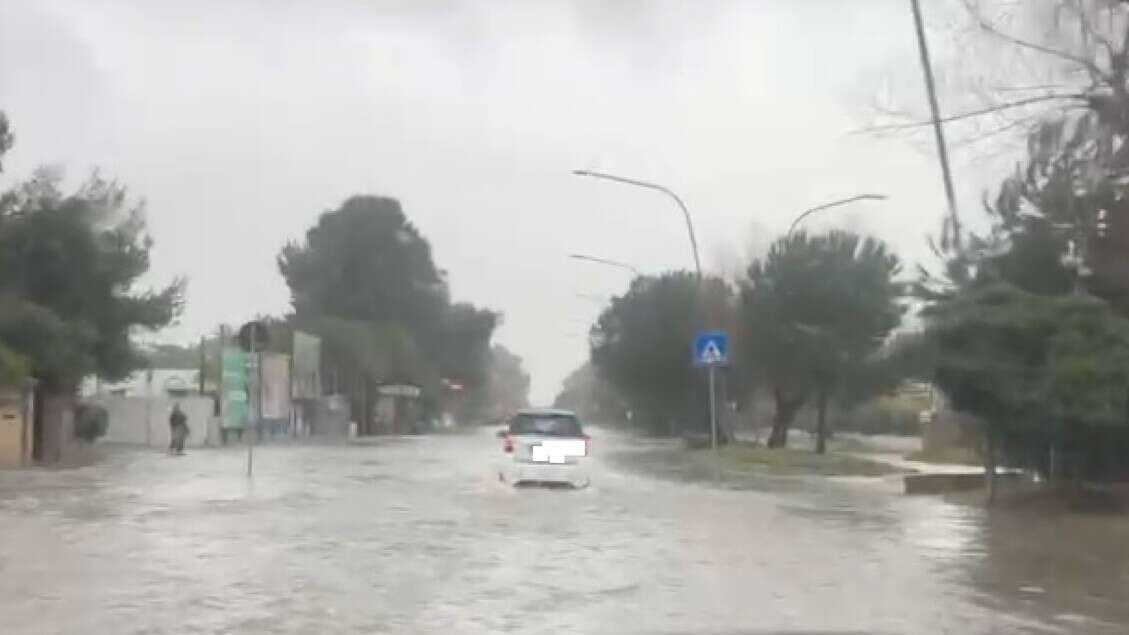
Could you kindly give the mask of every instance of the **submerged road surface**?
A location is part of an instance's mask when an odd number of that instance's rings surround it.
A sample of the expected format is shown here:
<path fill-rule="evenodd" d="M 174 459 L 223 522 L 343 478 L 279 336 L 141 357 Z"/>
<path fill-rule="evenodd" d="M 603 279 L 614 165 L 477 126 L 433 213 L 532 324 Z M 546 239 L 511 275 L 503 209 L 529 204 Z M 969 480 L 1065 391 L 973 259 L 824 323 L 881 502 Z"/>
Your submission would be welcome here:
<path fill-rule="evenodd" d="M 1129 557 L 1124 523 L 1103 519 L 1007 517 L 930 498 L 902 497 L 896 480 L 811 480 L 758 492 L 721 490 L 641 478 L 614 469 L 599 457 L 630 442 L 608 434 L 595 434 L 593 487 L 578 491 L 510 488 L 497 482 L 492 466 L 501 445 L 486 429 L 478 434 L 396 439 L 361 445 L 259 446 L 253 479 L 246 479 L 241 449 L 199 450 L 179 459 L 148 451 L 114 451 L 100 465 L 76 470 L 0 472 L 0 633 L 23 633 L 760 633 L 809 632 L 920 633 L 1123 633 L 1129 631 Z"/>

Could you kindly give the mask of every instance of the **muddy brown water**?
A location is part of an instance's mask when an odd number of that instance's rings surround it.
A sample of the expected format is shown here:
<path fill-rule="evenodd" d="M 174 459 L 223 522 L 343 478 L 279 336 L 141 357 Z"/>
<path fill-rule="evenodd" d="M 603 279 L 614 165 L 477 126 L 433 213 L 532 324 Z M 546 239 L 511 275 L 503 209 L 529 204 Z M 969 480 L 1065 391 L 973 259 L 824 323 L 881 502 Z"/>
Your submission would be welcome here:
<path fill-rule="evenodd" d="M 600 460 L 600 453 L 629 445 L 622 437 L 596 431 L 592 487 L 582 490 L 515 489 L 498 483 L 493 470 L 499 442 L 485 432 L 358 446 L 262 446 L 256 449 L 254 479 L 246 480 L 241 449 L 199 450 L 179 459 L 148 451 L 113 451 L 101 464 L 76 470 L 0 472 L 0 630 L 4 633 L 902 633 L 1107 633 L 1129 633 L 1129 524 L 1119 517 L 998 513 L 929 497 L 903 497 L 898 479 L 807 479 L 745 492 L 638 477 Z"/>

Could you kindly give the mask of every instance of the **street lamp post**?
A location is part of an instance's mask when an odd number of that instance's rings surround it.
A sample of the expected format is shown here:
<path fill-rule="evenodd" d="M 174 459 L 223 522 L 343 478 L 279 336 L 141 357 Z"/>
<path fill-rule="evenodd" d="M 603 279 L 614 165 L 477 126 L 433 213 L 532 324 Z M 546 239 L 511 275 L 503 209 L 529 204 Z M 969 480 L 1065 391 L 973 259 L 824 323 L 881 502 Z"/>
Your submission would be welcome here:
<path fill-rule="evenodd" d="M 800 222 L 808 216 L 817 212 L 830 208 L 835 207 L 862 200 L 886 200 L 887 196 L 880 194 L 863 194 L 826 203 L 809 209 L 803 212 L 796 217 L 791 224 L 787 233 L 786 237 L 791 237 Z"/>
<path fill-rule="evenodd" d="M 690 214 L 682 199 L 670 189 L 658 184 L 604 173 L 585 170 L 573 170 L 573 175 L 614 181 L 661 192 L 673 199 L 680 209 L 684 217 L 694 260 L 697 277 L 700 283 L 702 276 L 700 261 L 696 238 Z"/>
<path fill-rule="evenodd" d="M 698 247 L 691 216 L 687 207 L 680 197 L 667 187 L 653 183 L 604 173 L 585 170 L 573 170 L 574 175 L 613 181 L 634 186 L 658 191 L 670 197 L 677 204 L 683 215 L 686 225 L 694 262 L 699 295 L 703 295 L 703 280 Z M 714 379 L 715 367 L 711 365 L 709 369 L 709 401 L 711 432 L 711 445 L 716 457 L 718 447 L 718 425 L 715 398 L 715 390 Z"/>
<path fill-rule="evenodd" d="M 582 254 L 575 254 L 569 254 L 569 258 L 577 260 L 581 260 L 605 265 L 620 268 L 629 271 L 639 278 L 643 274 L 635 267 L 629 264 L 619 261 L 608 259 Z"/>

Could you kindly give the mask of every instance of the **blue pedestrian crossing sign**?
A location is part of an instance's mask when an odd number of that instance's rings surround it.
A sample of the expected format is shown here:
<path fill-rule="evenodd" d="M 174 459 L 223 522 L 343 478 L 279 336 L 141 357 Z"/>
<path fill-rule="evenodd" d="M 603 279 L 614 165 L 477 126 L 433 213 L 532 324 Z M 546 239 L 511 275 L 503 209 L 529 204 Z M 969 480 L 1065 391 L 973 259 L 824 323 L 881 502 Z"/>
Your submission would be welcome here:
<path fill-rule="evenodd" d="M 700 332 L 695 335 L 694 346 L 694 365 L 706 367 L 723 366 L 729 364 L 729 337 L 727 332 L 714 331 L 716 332 Z"/>

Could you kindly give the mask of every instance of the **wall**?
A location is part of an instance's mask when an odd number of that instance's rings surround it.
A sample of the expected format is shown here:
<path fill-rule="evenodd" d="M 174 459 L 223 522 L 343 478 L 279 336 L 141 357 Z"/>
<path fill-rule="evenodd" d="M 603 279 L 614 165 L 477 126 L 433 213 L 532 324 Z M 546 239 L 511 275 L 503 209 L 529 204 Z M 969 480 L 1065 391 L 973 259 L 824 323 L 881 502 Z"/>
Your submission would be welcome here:
<path fill-rule="evenodd" d="M 28 409 L 29 400 L 19 389 L 0 389 L 0 468 L 7 468 L 23 466 L 27 463 L 30 457 L 30 436 L 29 432 L 31 424 Z"/>
<path fill-rule="evenodd" d="M 190 447 L 219 444 L 216 422 L 213 419 L 213 400 L 209 397 L 192 396 L 180 398 L 156 397 L 151 398 L 104 395 L 85 399 L 86 403 L 102 406 L 109 412 L 109 422 L 106 434 L 100 442 L 165 447 L 170 443 L 170 432 L 168 419 L 174 403 L 179 403 L 187 417 L 190 435 L 186 444 Z"/>

